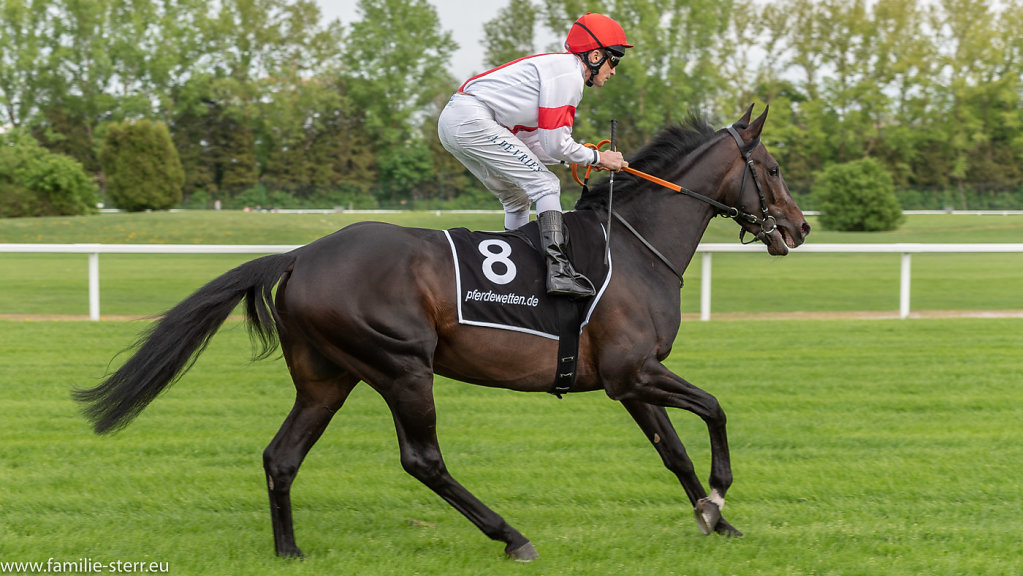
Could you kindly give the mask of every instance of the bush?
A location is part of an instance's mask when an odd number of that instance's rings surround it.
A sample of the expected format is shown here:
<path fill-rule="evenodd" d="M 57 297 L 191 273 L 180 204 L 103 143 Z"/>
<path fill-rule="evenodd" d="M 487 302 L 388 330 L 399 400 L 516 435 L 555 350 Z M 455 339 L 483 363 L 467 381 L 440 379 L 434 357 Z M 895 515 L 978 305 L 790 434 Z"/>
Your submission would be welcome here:
<path fill-rule="evenodd" d="M 175 207 L 181 202 L 185 175 L 177 152 L 165 123 L 142 120 L 135 122 L 126 121 L 109 127 L 100 157 L 101 165 L 105 175 L 107 197 L 117 207 L 128 211 L 163 210 Z"/>
<path fill-rule="evenodd" d="M 876 160 L 867 158 L 861 160 L 828 166 L 825 170 L 815 175 L 812 191 L 813 203 L 820 212 L 820 224 L 825 230 L 848 231 L 887 231 L 896 229 L 904 218 L 901 207 L 895 193 L 892 178 Z"/>
<path fill-rule="evenodd" d="M 91 214 L 95 212 L 98 197 L 96 184 L 86 173 L 81 164 L 68 156 L 51 152 L 40 146 L 36 140 L 25 131 L 15 130 L 5 134 L 0 134 L 0 217 L 12 217 Z"/>

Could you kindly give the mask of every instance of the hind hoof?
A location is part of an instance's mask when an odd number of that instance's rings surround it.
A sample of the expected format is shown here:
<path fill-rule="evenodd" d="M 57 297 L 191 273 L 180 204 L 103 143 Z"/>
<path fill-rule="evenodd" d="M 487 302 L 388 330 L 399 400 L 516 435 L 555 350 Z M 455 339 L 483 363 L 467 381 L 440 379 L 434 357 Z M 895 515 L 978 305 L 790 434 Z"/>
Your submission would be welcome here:
<path fill-rule="evenodd" d="M 513 550 L 509 550 L 506 548 L 505 553 L 507 557 L 512 559 L 517 562 L 530 562 L 539 558 L 539 555 L 532 543 L 528 541 L 526 543 Z"/>

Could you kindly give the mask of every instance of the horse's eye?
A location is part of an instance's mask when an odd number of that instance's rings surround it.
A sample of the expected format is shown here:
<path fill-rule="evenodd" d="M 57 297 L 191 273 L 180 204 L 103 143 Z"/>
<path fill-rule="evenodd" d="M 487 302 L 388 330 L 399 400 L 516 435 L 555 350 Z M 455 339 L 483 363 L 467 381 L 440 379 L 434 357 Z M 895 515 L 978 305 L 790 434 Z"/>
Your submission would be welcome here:
<path fill-rule="evenodd" d="M 771 168 L 768 171 L 769 175 L 773 177 L 778 176 L 780 171 L 779 167 L 776 166 Z"/>

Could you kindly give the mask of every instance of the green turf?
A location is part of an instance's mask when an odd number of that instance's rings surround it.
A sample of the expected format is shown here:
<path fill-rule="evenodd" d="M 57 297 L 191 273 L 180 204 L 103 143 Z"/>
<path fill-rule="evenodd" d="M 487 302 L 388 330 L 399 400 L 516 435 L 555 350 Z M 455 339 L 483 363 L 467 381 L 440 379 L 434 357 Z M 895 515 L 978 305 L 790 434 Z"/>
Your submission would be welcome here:
<path fill-rule="evenodd" d="M 1023 320 L 962 320 L 684 323 L 668 366 L 718 397 L 728 414 L 735 480 L 724 515 L 747 535 L 735 540 L 700 535 L 679 487 L 622 408 L 601 393 L 568 396 L 526 395 L 437 380 L 439 435 L 455 477 L 534 541 L 542 557 L 536 564 L 518 565 L 502 559 L 502 549 L 400 469 L 391 420 L 382 401 L 366 386 L 359 387 L 310 455 L 293 489 L 297 538 L 309 558 L 300 562 L 274 558 L 260 454 L 291 406 L 293 391 L 281 360 L 247 363 L 248 339 L 238 323 L 226 325 L 190 374 L 155 402 L 133 425 L 114 437 L 93 437 L 69 399 L 69 387 L 95 384 L 116 352 L 128 344 L 144 322 L 0 322 L 0 523 L 0 562 L 79 559 L 166 562 L 172 574 L 580 574 L 1018 574 L 1023 450 Z M 671 415 L 703 479 L 708 472 L 706 429 L 697 417 L 679 410 Z"/>

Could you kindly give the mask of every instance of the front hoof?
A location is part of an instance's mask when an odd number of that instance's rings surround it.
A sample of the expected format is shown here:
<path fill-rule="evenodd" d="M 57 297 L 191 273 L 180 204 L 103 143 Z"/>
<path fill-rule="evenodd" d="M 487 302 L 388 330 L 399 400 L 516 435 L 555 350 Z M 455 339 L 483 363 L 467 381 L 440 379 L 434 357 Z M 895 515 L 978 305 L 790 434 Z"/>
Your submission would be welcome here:
<path fill-rule="evenodd" d="M 511 547 L 506 547 L 505 553 L 507 557 L 512 559 L 517 562 L 530 562 L 539 558 L 538 553 L 531 542 L 527 541 L 526 543 L 512 550 L 508 549 Z"/>
<path fill-rule="evenodd" d="M 708 498 L 703 498 L 699 500 L 694 508 L 694 513 L 701 532 L 705 535 L 709 535 L 715 531 L 721 518 L 720 507 Z"/>

